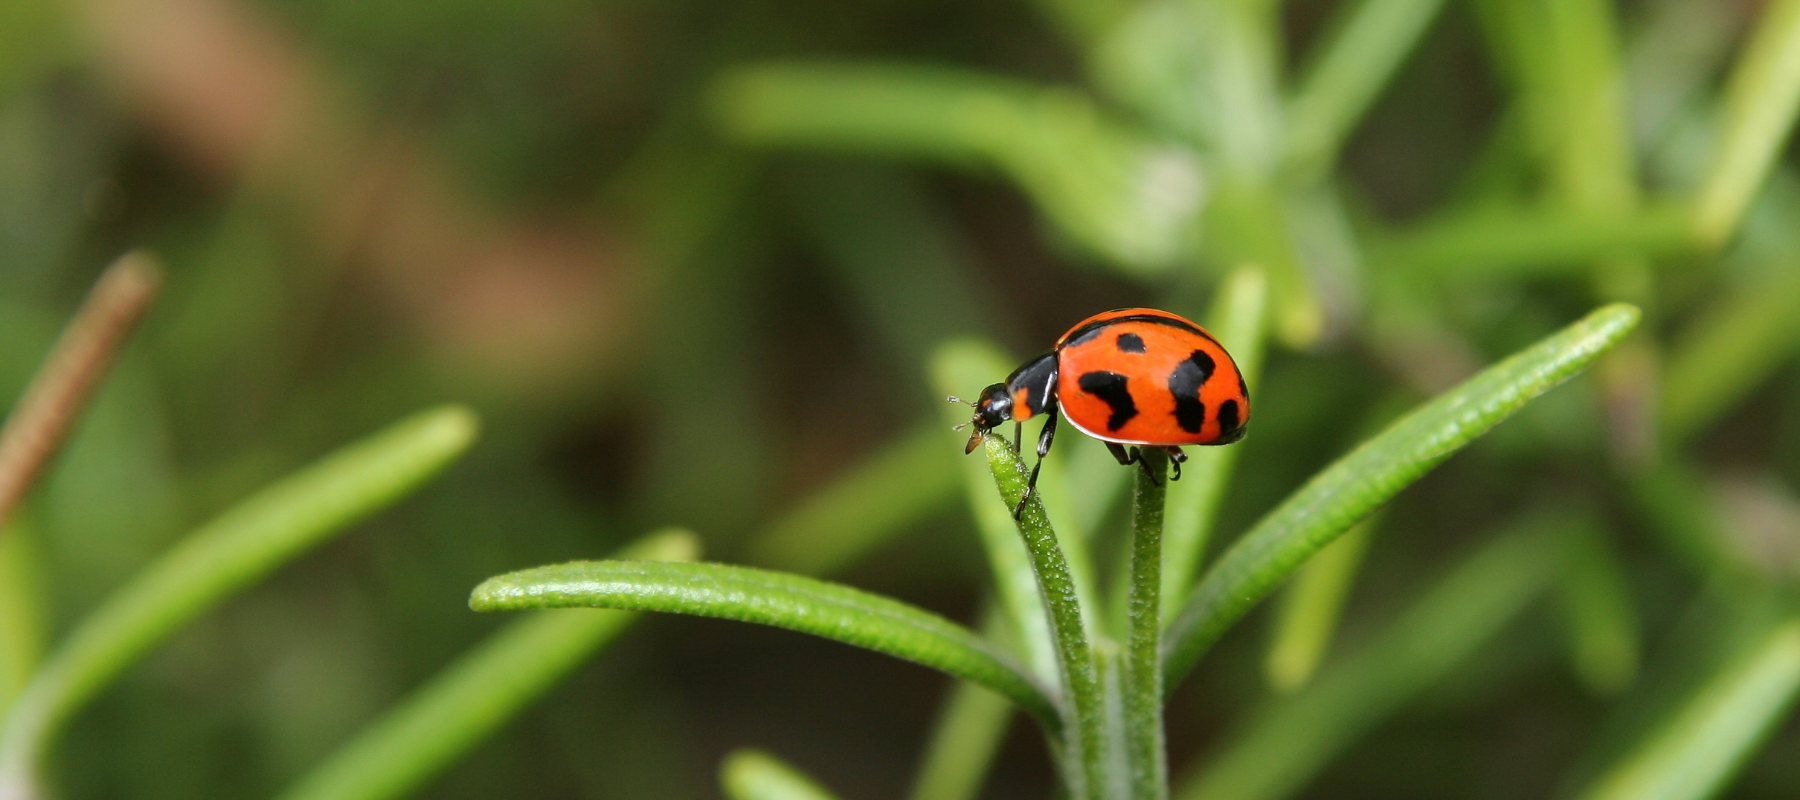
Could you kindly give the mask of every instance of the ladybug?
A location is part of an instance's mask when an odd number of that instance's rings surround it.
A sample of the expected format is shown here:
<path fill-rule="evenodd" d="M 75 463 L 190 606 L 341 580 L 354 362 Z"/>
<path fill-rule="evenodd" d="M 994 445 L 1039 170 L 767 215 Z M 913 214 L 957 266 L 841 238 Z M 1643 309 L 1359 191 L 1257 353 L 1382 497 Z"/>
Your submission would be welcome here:
<path fill-rule="evenodd" d="M 1044 456 L 1048 454 L 1056 429 L 1058 408 L 1078 430 L 1103 442 L 1121 465 L 1142 464 L 1138 447 L 1159 447 L 1169 454 L 1177 481 L 1185 458 L 1180 445 L 1227 445 L 1243 438 L 1250 409 L 1244 378 L 1229 354 L 1205 329 L 1175 314 L 1150 308 L 1126 308 L 1095 314 L 1064 333 L 1051 350 L 1019 366 L 1005 381 L 985 388 L 974 405 L 973 432 L 964 453 L 972 452 L 986 433 L 1010 419 L 1018 424 L 1042 413 L 1048 416 L 1037 441 L 1038 460 L 1014 513 L 1017 517 L 1032 494 Z"/>

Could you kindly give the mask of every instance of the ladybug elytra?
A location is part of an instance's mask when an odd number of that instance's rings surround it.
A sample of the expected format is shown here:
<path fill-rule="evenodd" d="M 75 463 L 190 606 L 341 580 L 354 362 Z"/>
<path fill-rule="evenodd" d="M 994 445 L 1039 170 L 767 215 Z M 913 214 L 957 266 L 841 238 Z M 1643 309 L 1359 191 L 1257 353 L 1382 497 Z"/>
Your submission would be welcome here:
<path fill-rule="evenodd" d="M 1043 458 L 1048 454 L 1056 429 L 1058 408 L 1074 427 L 1104 443 L 1121 465 L 1141 464 L 1138 447 L 1157 447 L 1167 452 L 1174 465 L 1174 479 L 1180 478 L 1180 466 L 1186 459 L 1180 445 L 1226 445 L 1242 439 L 1249 416 L 1248 393 L 1241 374 L 1228 352 L 1201 327 L 1175 314 L 1150 308 L 1127 308 L 1100 313 L 1081 322 L 1060 337 L 1052 350 L 1023 364 L 1004 381 L 985 388 L 974 405 L 973 431 L 965 452 L 972 452 L 986 432 L 1010 420 L 1022 422 L 1043 413 L 1048 415 L 1037 442 L 1038 459 L 1013 515 L 1019 515 L 1033 492 Z"/>

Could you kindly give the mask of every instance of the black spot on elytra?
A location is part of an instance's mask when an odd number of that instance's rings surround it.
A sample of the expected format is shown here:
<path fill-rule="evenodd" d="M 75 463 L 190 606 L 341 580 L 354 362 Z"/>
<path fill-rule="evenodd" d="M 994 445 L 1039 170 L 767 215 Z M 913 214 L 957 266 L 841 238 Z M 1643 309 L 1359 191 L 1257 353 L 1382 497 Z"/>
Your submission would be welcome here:
<path fill-rule="evenodd" d="M 1217 411 L 1217 418 L 1219 425 L 1219 439 L 1235 439 L 1234 435 L 1240 424 L 1238 403 L 1234 400 L 1226 400 L 1219 407 Z"/>
<path fill-rule="evenodd" d="M 1096 371 L 1081 375 L 1078 380 L 1078 385 L 1083 391 L 1096 397 L 1107 403 L 1112 412 L 1107 422 L 1108 431 L 1117 431 L 1138 413 L 1128 388 L 1126 376 L 1108 371 Z"/>
<path fill-rule="evenodd" d="M 1206 407 L 1198 397 L 1200 389 L 1212 375 L 1216 367 L 1214 360 L 1203 351 L 1194 350 L 1188 358 L 1179 363 L 1169 376 L 1167 383 L 1175 403 L 1175 414 L 1178 425 L 1188 433 L 1198 433 L 1206 422 Z"/>
<path fill-rule="evenodd" d="M 1131 333 L 1123 333 L 1118 336 L 1115 341 L 1117 349 L 1123 352 L 1134 353 L 1145 353 L 1145 345 L 1142 339 L 1138 335 Z"/>

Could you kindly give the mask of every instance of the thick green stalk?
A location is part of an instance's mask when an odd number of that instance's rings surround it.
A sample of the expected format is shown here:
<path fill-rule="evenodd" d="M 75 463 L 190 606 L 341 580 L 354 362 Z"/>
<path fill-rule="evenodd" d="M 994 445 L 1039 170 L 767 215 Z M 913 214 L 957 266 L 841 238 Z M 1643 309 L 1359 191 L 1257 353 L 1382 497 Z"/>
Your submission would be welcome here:
<path fill-rule="evenodd" d="M 467 408 L 452 406 L 419 413 L 368 439 L 341 450 L 261 492 L 201 527 L 146 569 L 79 624 L 41 668 L 9 714 L 0 742 L 0 796 L 12 787 L 23 786 L 62 724 L 154 645 L 237 590 L 247 586 L 331 535 L 402 498 L 455 460 L 473 440 L 478 422 Z"/>
<path fill-rule="evenodd" d="M 1131 575 L 1128 602 L 1129 635 L 1124 672 L 1124 724 L 1133 800 L 1160 800 L 1167 796 L 1167 762 L 1164 735 L 1161 662 L 1160 658 L 1162 534 L 1164 519 L 1166 453 L 1153 447 L 1139 449 L 1146 470 L 1139 470 L 1133 500 Z"/>
<path fill-rule="evenodd" d="M 1078 597 L 1065 557 L 1038 497 L 1033 496 L 1026 504 L 1017 522 L 1048 614 L 1066 701 L 1065 706 L 1074 716 L 1073 724 L 1064 724 L 1064 762 L 1072 798 L 1100 798 L 1112 780 L 1108 763 L 1104 700 Z M 1011 510 L 1020 502 L 1029 472 L 1024 462 L 1003 437 L 991 434 L 984 438 L 985 452 L 1005 509 Z"/>

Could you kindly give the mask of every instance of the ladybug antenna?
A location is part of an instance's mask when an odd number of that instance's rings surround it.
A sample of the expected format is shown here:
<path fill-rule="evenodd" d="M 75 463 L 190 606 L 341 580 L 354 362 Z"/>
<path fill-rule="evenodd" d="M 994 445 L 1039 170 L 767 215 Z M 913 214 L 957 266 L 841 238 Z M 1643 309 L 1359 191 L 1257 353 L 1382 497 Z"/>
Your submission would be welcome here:
<path fill-rule="evenodd" d="M 963 400 L 955 396 L 947 396 L 947 402 L 966 404 L 972 407 L 978 405 L 974 402 Z"/>

